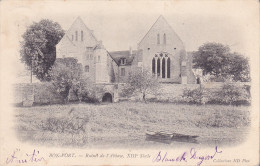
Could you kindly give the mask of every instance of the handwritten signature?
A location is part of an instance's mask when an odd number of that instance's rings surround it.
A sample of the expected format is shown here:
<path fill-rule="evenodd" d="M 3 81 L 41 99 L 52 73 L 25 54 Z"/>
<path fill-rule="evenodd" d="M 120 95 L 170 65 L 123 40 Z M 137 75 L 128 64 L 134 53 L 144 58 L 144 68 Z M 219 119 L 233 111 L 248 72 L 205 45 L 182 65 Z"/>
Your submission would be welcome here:
<path fill-rule="evenodd" d="M 189 160 L 198 160 L 200 161 L 196 164 L 199 166 L 206 160 L 210 160 L 214 158 L 218 153 L 222 153 L 222 151 L 219 151 L 217 146 L 216 145 L 215 150 L 210 156 L 209 154 L 205 155 L 198 155 L 197 150 L 195 148 L 191 148 L 189 152 L 184 152 L 179 155 L 180 156 L 174 157 L 168 157 L 168 153 L 167 152 L 163 153 L 160 150 L 159 152 L 153 159 L 152 161 L 155 162 L 187 162 Z"/>
<path fill-rule="evenodd" d="M 21 149 L 17 149 L 15 150 L 14 150 L 12 154 L 9 156 L 8 156 L 6 160 L 6 164 L 10 164 L 13 163 L 17 164 L 30 163 L 37 163 L 43 161 L 44 161 L 46 160 L 42 157 L 40 157 L 40 152 L 34 149 L 32 153 L 28 154 L 27 152 L 25 155 L 25 157 L 18 157 L 20 150 Z"/>

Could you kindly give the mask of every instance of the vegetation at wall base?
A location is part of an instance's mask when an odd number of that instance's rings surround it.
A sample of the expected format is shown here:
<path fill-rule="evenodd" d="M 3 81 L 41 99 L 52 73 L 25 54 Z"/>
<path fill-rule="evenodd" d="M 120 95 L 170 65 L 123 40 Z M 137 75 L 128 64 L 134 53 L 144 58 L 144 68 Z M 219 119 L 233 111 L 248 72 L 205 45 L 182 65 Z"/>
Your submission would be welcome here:
<path fill-rule="evenodd" d="M 250 92 L 250 86 L 247 85 L 239 86 L 235 84 L 229 83 L 224 83 L 221 87 L 220 89 L 216 89 L 214 90 L 210 89 L 206 89 L 203 87 L 191 90 L 187 89 L 184 89 L 181 101 L 179 101 L 183 103 L 202 104 L 209 104 L 230 105 L 250 105 L 251 101 Z"/>

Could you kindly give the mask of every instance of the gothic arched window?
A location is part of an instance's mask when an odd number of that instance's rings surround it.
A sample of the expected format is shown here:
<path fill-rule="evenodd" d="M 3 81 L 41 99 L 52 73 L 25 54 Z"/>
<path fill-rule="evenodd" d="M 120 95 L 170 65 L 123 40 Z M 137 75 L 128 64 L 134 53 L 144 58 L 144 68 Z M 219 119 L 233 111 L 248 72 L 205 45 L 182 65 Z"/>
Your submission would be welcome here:
<path fill-rule="evenodd" d="M 164 39 L 164 43 L 166 46 L 166 34 L 164 32 L 163 41 Z"/>
<path fill-rule="evenodd" d="M 157 61 L 157 75 L 160 76 L 160 58 L 158 58 Z"/>
<path fill-rule="evenodd" d="M 167 61 L 167 78 L 170 78 L 170 66 L 171 68 L 170 63 L 170 58 L 168 58 Z"/>
<path fill-rule="evenodd" d="M 163 58 L 162 61 L 162 78 L 165 78 L 165 58 Z"/>
<path fill-rule="evenodd" d="M 157 34 L 157 44 L 160 44 L 160 34 Z"/>
<path fill-rule="evenodd" d="M 152 73 L 155 74 L 155 58 L 153 58 L 152 61 Z"/>

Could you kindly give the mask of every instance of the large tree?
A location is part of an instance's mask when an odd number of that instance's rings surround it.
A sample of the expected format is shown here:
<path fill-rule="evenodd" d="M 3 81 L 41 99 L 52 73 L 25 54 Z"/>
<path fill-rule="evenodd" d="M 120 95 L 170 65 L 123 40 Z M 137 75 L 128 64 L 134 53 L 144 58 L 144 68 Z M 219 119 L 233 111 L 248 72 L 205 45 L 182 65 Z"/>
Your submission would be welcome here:
<path fill-rule="evenodd" d="M 123 91 L 124 94 L 129 95 L 133 94 L 134 92 L 141 93 L 142 95 L 143 101 L 147 102 L 146 101 L 146 95 L 149 94 L 153 94 L 158 90 L 160 85 L 156 76 L 151 73 L 150 70 L 146 69 L 141 70 L 141 69 L 138 68 L 133 70 L 129 73 L 129 76 L 125 87 Z"/>
<path fill-rule="evenodd" d="M 216 78 L 220 78 L 224 80 L 227 79 L 231 79 L 234 81 L 248 81 L 250 80 L 249 75 L 249 66 L 248 59 L 243 56 L 243 55 L 236 53 L 232 53 L 230 50 L 229 46 L 224 45 L 219 43 L 206 43 L 199 47 L 198 51 L 193 52 L 193 63 L 194 63 L 193 67 L 196 68 L 202 69 L 203 73 L 203 75 L 207 75 L 208 74 L 213 76 Z"/>
<path fill-rule="evenodd" d="M 233 80 L 234 81 L 239 81 L 246 82 L 250 81 L 250 72 L 249 59 L 244 57 L 244 56 L 240 54 L 235 52 L 228 55 L 228 59 L 227 62 L 224 67 L 225 70 L 224 71 L 225 78 L 229 78 Z"/>
<path fill-rule="evenodd" d="M 64 31 L 58 23 L 47 19 L 44 19 L 36 23 L 37 22 L 35 22 L 27 28 L 26 32 L 22 35 L 23 40 L 21 43 L 21 49 L 20 51 L 21 61 L 26 64 L 31 71 L 33 75 L 35 75 L 39 80 L 44 81 L 49 81 L 50 79 L 49 72 L 55 61 L 56 57 L 56 45 L 64 35 Z"/>

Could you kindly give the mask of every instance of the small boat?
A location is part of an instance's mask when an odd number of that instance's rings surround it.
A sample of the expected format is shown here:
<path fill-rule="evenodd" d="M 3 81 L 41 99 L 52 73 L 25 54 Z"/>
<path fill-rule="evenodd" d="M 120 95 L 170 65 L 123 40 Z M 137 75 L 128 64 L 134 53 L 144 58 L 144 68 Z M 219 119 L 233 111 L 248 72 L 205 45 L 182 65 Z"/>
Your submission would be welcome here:
<path fill-rule="evenodd" d="M 185 134 L 171 133 L 162 131 L 156 132 L 151 131 L 147 131 L 146 134 L 146 140 L 151 141 L 161 142 L 169 144 L 170 143 L 173 141 L 182 142 L 186 142 L 197 143 L 197 142 L 196 138 L 200 136 L 184 135 Z"/>
<path fill-rule="evenodd" d="M 158 132 L 154 132 L 148 131 L 146 133 L 146 137 L 148 138 L 161 139 L 166 140 L 164 139 L 169 139 L 170 140 L 173 136 L 173 134 L 171 133 L 167 133 L 162 131 Z"/>

